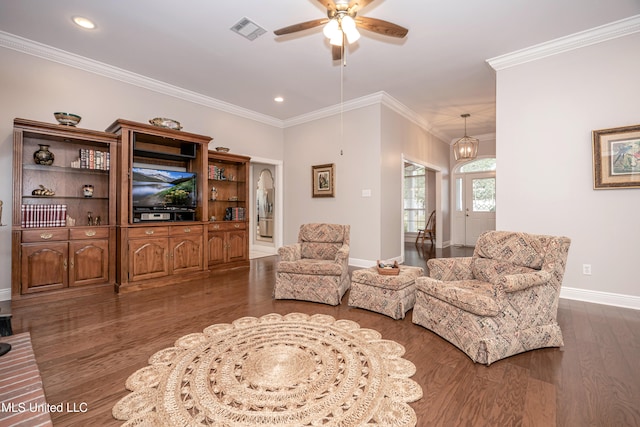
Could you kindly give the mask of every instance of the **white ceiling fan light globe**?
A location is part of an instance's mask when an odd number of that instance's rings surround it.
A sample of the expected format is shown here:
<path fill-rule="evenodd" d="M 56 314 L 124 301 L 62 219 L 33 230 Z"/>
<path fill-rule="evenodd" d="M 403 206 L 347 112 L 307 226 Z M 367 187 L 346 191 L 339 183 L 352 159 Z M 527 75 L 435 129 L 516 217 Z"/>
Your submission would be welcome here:
<path fill-rule="evenodd" d="M 355 42 L 360 38 L 360 34 L 357 29 L 353 28 L 355 29 L 349 31 L 345 31 L 345 34 L 347 38 L 348 43 L 351 44 Z"/>
<path fill-rule="evenodd" d="M 341 26 L 343 30 L 346 33 L 350 31 L 351 30 L 356 30 L 356 24 L 354 20 L 351 16 L 347 15 L 346 15 L 342 17 L 341 22 Z"/>
<path fill-rule="evenodd" d="M 324 35 L 329 39 L 333 39 L 334 38 L 339 34 L 341 33 L 338 22 L 336 19 L 332 19 L 324 26 L 323 31 Z"/>
<path fill-rule="evenodd" d="M 330 44 L 334 46 L 342 46 L 343 44 L 343 35 L 342 31 L 338 31 L 336 35 L 330 39 Z"/>

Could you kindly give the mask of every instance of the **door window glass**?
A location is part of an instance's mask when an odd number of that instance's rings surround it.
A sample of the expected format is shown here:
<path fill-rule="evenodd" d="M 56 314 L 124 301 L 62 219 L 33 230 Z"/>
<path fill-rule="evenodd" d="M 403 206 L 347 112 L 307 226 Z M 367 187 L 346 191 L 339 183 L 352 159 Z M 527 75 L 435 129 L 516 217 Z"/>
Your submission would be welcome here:
<path fill-rule="evenodd" d="M 484 158 L 471 161 L 462 165 L 459 170 L 460 173 L 481 172 L 487 172 L 496 170 L 496 158 Z"/>
<path fill-rule="evenodd" d="M 496 178 L 480 178 L 472 180 L 472 210 L 475 212 L 495 212 L 496 208 Z"/>
<path fill-rule="evenodd" d="M 461 178 L 456 178 L 456 189 L 455 208 L 457 212 L 462 212 L 463 210 L 463 179 Z"/>
<path fill-rule="evenodd" d="M 417 232 L 425 227 L 426 215 L 425 205 L 426 195 L 426 171 L 424 166 L 406 162 L 404 170 L 404 228 L 405 232 Z"/>

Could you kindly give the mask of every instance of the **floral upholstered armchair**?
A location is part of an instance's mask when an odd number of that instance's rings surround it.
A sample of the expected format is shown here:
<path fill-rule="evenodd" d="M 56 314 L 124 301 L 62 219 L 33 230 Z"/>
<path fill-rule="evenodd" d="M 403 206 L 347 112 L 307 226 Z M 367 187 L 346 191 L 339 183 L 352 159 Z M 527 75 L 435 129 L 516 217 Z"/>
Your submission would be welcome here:
<path fill-rule="evenodd" d="M 297 244 L 280 247 L 278 251 L 280 258 L 277 268 L 276 279 L 273 295 L 275 299 L 293 299 L 317 302 L 333 305 L 340 304 L 342 297 L 350 286 L 350 277 L 348 271 L 350 226 L 334 224 L 305 224 L 300 227 Z"/>
<path fill-rule="evenodd" d="M 563 345 L 562 333 L 556 319 L 560 291 L 570 244 L 569 238 L 502 231 L 488 231 L 479 237 L 472 257 L 429 259 L 428 264 L 430 276 L 416 279 L 416 300 L 411 321 L 436 333 L 463 351 L 475 362 L 489 365 L 493 362 L 521 352 L 544 347 L 559 347 Z"/>

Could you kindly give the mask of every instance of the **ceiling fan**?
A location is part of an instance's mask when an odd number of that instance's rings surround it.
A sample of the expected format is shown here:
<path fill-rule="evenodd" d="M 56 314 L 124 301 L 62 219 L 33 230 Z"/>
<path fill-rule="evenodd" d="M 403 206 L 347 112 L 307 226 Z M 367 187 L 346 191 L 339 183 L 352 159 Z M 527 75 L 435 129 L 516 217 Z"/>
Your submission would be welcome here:
<path fill-rule="evenodd" d="M 274 31 L 277 36 L 288 34 L 313 28 L 325 24 L 323 31 L 326 37 L 330 39 L 333 61 L 342 59 L 345 41 L 350 44 L 356 41 L 360 36 L 357 27 L 391 37 L 403 38 L 408 33 L 408 29 L 380 19 L 357 16 L 359 11 L 374 0 L 317 0 L 327 8 L 327 18 L 318 19 L 304 22 L 285 27 Z"/>

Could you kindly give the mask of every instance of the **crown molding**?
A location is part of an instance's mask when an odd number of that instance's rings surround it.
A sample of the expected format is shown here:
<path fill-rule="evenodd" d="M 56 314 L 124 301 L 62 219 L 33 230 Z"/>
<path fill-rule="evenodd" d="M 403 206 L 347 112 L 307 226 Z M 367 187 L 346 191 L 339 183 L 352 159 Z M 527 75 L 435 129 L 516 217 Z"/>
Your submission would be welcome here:
<path fill-rule="evenodd" d="M 210 97 L 132 72 L 81 56 L 47 45 L 5 32 L 0 31 L 0 47 L 6 48 L 92 73 L 186 101 L 232 114 L 279 128 L 285 128 L 339 114 L 343 112 L 379 104 L 384 105 L 445 142 L 447 137 L 440 133 L 416 113 L 385 92 L 378 92 L 288 119 L 282 120 L 256 112 Z"/>
<path fill-rule="evenodd" d="M 283 126 L 284 121 L 262 114 L 210 97 L 172 85 L 135 73 L 59 49 L 5 32 L 0 31 L 0 47 L 3 47 L 92 73 L 183 100 L 229 113 L 280 128 Z"/>
<path fill-rule="evenodd" d="M 485 60 L 496 71 L 503 70 L 515 66 L 565 52 L 599 43 L 632 34 L 640 31 L 640 15 L 635 15 L 630 17 L 574 34 L 556 39 L 503 55 Z"/>
<path fill-rule="evenodd" d="M 373 105 L 382 105 L 387 107 L 443 141 L 447 141 L 449 138 L 439 132 L 425 120 L 416 113 L 384 91 L 378 92 L 331 106 L 285 120 L 284 125 L 285 128 L 302 124 L 335 115 L 345 112 Z"/>
<path fill-rule="evenodd" d="M 384 105 L 415 124 L 427 132 L 433 135 L 443 141 L 447 141 L 449 137 L 440 132 L 432 126 L 429 122 L 388 94 L 384 92 L 380 92 L 383 94 L 382 101 L 382 105 Z"/>
<path fill-rule="evenodd" d="M 383 92 L 378 92 L 373 94 L 350 100 L 337 104 L 284 120 L 283 128 L 285 128 L 294 126 L 339 114 L 343 112 L 349 111 L 377 104 L 381 102 Z"/>

